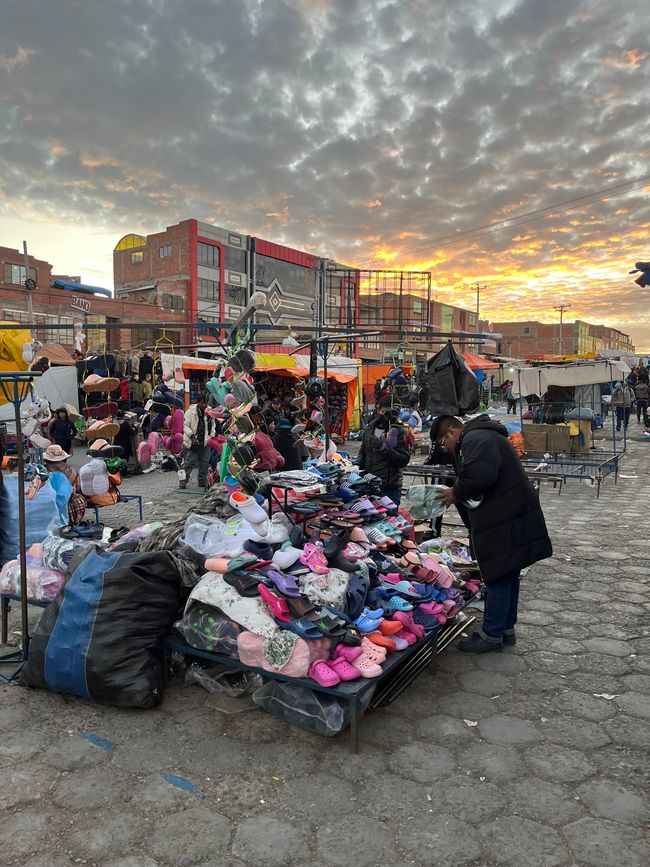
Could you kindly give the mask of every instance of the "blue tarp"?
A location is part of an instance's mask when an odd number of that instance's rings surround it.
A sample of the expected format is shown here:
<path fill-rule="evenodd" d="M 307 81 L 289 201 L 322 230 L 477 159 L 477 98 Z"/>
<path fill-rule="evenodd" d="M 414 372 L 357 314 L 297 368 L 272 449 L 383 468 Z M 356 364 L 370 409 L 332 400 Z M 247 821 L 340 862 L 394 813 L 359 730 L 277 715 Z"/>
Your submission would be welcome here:
<path fill-rule="evenodd" d="M 108 290 L 102 288 L 74 282 L 55 279 L 51 284 L 53 288 L 57 288 L 69 291 L 77 292 L 81 294 L 100 295 L 105 297 L 112 298 L 112 293 Z"/>

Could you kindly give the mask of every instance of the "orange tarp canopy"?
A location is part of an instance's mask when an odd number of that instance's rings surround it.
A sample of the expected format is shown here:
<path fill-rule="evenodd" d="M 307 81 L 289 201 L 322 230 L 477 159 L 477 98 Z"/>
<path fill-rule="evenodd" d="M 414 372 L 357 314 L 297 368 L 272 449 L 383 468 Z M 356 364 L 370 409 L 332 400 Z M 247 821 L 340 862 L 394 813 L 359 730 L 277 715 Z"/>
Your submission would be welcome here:
<path fill-rule="evenodd" d="M 477 370 L 496 369 L 500 368 L 500 364 L 492 361 L 482 356 L 474 354 L 468 351 L 462 352 L 462 356 L 471 370 Z"/>

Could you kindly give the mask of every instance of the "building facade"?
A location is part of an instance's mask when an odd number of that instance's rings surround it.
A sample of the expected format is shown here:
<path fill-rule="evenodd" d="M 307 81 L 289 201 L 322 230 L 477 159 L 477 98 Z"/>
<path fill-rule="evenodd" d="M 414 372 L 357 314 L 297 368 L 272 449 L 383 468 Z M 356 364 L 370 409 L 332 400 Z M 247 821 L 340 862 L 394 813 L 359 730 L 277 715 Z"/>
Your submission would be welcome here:
<path fill-rule="evenodd" d="M 499 322 L 491 323 L 491 331 L 501 334 L 501 339 L 497 341 L 496 354 L 516 358 L 541 357 L 546 356 L 576 354 L 595 354 L 601 349 L 620 349 L 622 354 L 634 354 L 634 348 L 630 336 L 618 330 L 602 325 L 594 325 L 586 321 L 564 322 L 561 328 L 559 323 L 544 323 L 533 320 L 518 322 Z"/>
<path fill-rule="evenodd" d="M 25 272 L 23 253 L 12 248 L 0 247 L 0 318 L 29 325 L 25 280 L 28 275 L 37 283 L 32 293 L 33 323 L 38 339 L 44 343 L 58 343 L 71 350 L 74 346 L 73 327 L 76 322 L 84 325 L 87 351 L 111 351 L 139 346 L 151 346 L 161 333 L 160 323 L 170 324 L 167 334 L 178 345 L 185 339 L 186 328 L 183 316 L 179 311 L 167 310 L 144 300 L 119 300 L 65 290 L 52 285 L 55 279 L 80 283 L 80 277 L 52 274 L 52 264 L 29 255 L 29 271 Z M 119 329 L 120 323 L 131 323 L 139 326 L 134 329 Z"/>

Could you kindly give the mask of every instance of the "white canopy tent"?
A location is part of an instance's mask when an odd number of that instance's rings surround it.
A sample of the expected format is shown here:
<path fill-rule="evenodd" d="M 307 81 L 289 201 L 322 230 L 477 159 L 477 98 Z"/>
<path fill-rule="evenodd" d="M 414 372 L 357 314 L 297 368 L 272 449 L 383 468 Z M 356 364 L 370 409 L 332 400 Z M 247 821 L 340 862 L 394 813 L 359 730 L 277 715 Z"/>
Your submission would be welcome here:
<path fill-rule="evenodd" d="M 580 362 L 558 365 L 549 365 L 532 368 L 517 368 L 513 377 L 512 394 L 516 398 L 536 393 L 540 398 L 546 393 L 550 385 L 568 387 L 594 385 L 624 380 L 630 372 L 629 366 L 622 361 L 614 360 L 600 360 L 591 362 Z"/>

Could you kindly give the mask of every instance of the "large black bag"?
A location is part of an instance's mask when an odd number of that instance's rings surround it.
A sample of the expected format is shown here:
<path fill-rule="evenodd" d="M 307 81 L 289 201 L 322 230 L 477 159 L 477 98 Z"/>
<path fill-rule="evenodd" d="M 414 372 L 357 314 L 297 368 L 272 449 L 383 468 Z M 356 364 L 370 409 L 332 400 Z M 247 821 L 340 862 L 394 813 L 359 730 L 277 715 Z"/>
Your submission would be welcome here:
<path fill-rule="evenodd" d="M 161 703 L 163 690 L 162 643 L 178 617 L 180 604 L 180 577 L 173 559 L 167 551 L 132 553 L 108 552 L 92 549 L 76 566 L 58 595 L 43 613 L 30 646 L 29 658 L 21 673 L 21 683 L 25 686 L 48 689 L 120 707 L 151 708 Z"/>
<path fill-rule="evenodd" d="M 427 363 L 428 411 L 432 416 L 447 415 L 462 416 L 477 409 L 480 403 L 480 394 L 477 380 L 461 355 L 457 353 L 450 342 Z"/>

